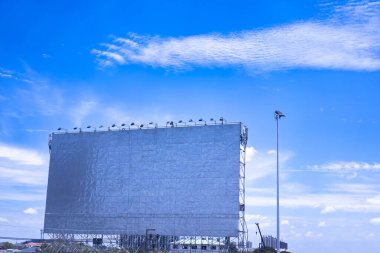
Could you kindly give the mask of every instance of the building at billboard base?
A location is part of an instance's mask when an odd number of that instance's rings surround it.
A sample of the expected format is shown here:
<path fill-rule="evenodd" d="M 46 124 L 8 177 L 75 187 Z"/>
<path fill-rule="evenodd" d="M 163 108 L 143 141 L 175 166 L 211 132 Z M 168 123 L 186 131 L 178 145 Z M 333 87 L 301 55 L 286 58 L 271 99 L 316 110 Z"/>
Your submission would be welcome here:
<path fill-rule="evenodd" d="M 210 125 L 176 125 L 172 123 L 163 127 L 113 128 L 109 128 L 104 131 L 94 130 L 69 132 L 63 131 L 51 133 L 49 141 L 50 157 L 48 187 L 45 213 L 44 232 L 49 237 L 57 242 L 57 247 L 62 247 L 63 241 L 73 245 L 90 245 L 97 248 L 108 246 L 116 248 L 145 249 L 153 250 L 164 249 L 179 253 L 179 250 L 198 250 L 225 251 L 232 246 L 238 246 L 244 251 L 247 247 L 248 230 L 245 221 L 245 156 L 248 134 L 247 128 L 241 123 L 214 122 Z"/>
<path fill-rule="evenodd" d="M 275 249 L 277 248 L 277 238 L 270 235 L 266 235 L 268 236 L 263 236 L 263 240 L 265 244 L 266 247 L 269 247 Z M 288 244 L 285 242 L 280 240 L 280 249 L 285 250 L 289 249 L 288 248 Z M 260 242 L 260 247 L 262 246 Z"/>

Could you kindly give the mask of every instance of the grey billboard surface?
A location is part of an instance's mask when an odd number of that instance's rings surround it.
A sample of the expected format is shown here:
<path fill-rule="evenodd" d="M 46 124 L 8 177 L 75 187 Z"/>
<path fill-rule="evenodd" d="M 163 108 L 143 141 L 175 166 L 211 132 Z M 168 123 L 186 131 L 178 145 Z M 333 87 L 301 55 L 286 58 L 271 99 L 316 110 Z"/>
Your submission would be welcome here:
<path fill-rule="evenodd" d="M 204 126 L 159 128 L 96 132 L 66 133 L 52 134 L 49 174 L 44 229 L 44 233 L 80 233 L 145 234 L 146 229 L 155 229 L 156 233 L 163 235 L 238 236 L 239 202 L 240 137 L 241 124 L 225 124 Z"/>

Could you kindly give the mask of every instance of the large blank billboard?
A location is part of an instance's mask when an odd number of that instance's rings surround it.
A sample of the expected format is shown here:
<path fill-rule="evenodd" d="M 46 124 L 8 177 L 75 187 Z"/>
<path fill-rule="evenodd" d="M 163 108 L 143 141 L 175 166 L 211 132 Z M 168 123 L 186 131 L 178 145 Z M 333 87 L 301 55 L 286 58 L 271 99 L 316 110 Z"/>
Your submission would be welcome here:
<path fill-rule="evenodd" d="M 210 236 L 237 236 L 239 217 L 239 184 L 241 124 L 231 124 L 125 130 L 52 134 L 49 174 L 44 229 L 45 233 L 123 234 L 142 235 L 149 229 L 155 229 L 156 234 L 183 236 L 199 235 Z"/>

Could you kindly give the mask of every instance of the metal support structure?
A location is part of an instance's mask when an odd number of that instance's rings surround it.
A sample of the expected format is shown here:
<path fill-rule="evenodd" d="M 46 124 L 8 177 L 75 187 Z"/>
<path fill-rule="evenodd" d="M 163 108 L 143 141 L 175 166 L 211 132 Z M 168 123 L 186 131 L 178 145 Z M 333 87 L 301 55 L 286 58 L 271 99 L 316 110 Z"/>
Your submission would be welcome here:
<path fill-rule="evenodd" d="M 53 233 L 47 233 L 49 245 L 45 252 L 54 253 L 76 252 L 81 253 L 98 252 L 126 253 L 149 252 L 153 253 L 158 252 L 185 253 L 198 253 L 205 252 L 224 253 L 233 252 L 238 248 L 239 238 L 235 237 L 218 237 L 196 236 L 163 236 L 154 234 L 138 235 L 122 235 L 100 234 L 75 234 Z"/>
<path fill-rule="evenodd" d="M 47 233 L 49 239 L 46 241 L 49 241 L 49 248 L 47 252 L 55 253 L 74 252 L 93 252 L 96 248 L 96 252 L 100 251 L 104 248 L 105 249 L 119 249 L 120 239 L 120 235 L 102 234 L 76 234 L 54 233 Z M 122 251 L 112 251 L 115 252 L 124 252 Z M 106 250 L 103 251 L 106 252 Z"/>
<path fill-rule="evenodd" d="M 239 235 L 238 246 L 242 252 L 246 252 L 247 250 L 248 233 L 248 229 L 245 218 L 245 176 L 246 154 L 246 149 L 248 138 L 248 128 L 242 124 L 241 125 L 240 148 L 240 158 L 239 191 Z"/>

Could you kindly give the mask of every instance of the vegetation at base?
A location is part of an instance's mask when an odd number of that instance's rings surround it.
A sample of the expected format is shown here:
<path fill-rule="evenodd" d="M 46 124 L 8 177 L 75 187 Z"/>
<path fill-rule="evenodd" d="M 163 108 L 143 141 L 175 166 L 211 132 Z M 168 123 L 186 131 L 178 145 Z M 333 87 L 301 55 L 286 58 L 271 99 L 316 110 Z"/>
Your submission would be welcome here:
<path fill-rule="evenodd" d="M 235 243 L 231 243 L 229 246 L 228 251 L 228 253 L 238 253 L 239 251 L 239 250 L 236 245 Z"/>
<path fill-rule="evenodd" d="M 4 250 L 9 249 L 13 249 L 14 247 L 14 245 L 12 243 L 8 242 L 3 242 L 2 244 L 1 242 L 0 249 Z"/>
<path fill-rule="evenodd" d="M 253 251 L 251 252 L 254 253 L 274 253 L 278 252 L 273 248 L 269 247 L 264 247 L 266 248 L 257 248 Z M 288 251 L 283 251 L 285 250 L 281 251 L 281 253 L 291 253 Z"/>
<path fill-rule="evenodd" d="M 257 248 L 252 252 L 255 253 L 276 253 L 276 250 L 270 247 L 266 247 L 264 248 Z"/>

